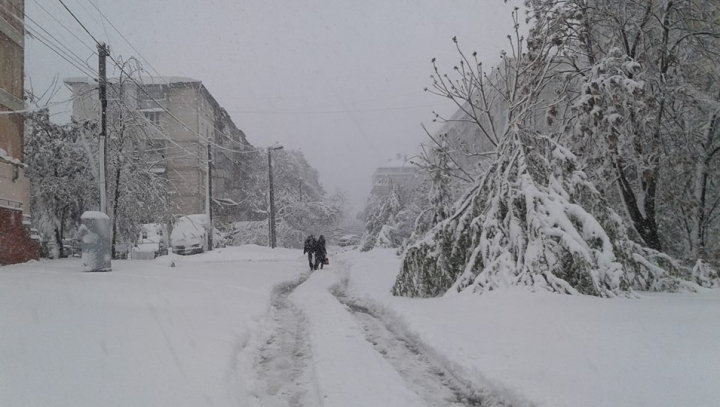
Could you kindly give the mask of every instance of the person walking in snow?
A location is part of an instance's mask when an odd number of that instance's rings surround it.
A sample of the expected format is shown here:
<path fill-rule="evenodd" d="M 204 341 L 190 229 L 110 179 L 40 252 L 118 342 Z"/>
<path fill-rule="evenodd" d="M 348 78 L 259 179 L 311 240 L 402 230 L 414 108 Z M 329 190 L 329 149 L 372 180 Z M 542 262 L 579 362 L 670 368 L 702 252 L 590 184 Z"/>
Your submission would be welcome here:
<path fill-rule="evenodd" d="M 304 245 L 304 250 L 303 254 L 307 253 L 310 270 L 314 269 L 313 259 L 313 255 L 315 252 L 315 248 L 317 243 L 315 239 L 313 234 L 310 234 L 306 239 Z"/>
<path fill-rule="evenodd" d="M 315 258 L 314 269 L 317 270 L 319 265 L 321 269 L 322 269 L 327 257 L 327 253 L 325 245 L 326 244 L 324 236 L 320 234 L 320 236 L 316 242 L 315 247 Z"/>

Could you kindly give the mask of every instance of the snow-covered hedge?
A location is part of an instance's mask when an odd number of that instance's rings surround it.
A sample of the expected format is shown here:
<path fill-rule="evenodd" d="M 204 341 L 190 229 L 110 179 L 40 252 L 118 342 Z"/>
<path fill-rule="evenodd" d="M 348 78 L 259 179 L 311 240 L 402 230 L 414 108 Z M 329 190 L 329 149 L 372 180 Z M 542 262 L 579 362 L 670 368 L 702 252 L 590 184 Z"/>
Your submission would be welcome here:
<path fill-rule="evenodd" d="M 229 227 L 227 233 L 227 241 L 229 246 L 238 246 L 252 244 L 263 246 L 268 246 L 268 221 L 247 221 L 245 222 L 236 222 Z M 291 228 L 285 221 L 281 221 L 276 224 L 277 242 L 277 247 L 294 248 L 302 248 L 306 236 L 304 232 Z"/>

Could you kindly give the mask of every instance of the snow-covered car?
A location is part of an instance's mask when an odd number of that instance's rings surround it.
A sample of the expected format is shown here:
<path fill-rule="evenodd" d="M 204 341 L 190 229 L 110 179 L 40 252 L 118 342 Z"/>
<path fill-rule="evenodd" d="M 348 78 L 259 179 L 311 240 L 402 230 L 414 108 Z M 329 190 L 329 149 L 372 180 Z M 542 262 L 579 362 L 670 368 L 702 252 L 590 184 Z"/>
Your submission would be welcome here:
<path fill-rule="evenodd" d="M 132 250 L 132 259 L 153 259 L 159 256 L 168 254 L 168 244 L 167 239 L 168 235 L 166 226 L 158 223 L 154 223 L 150 224 L 143 224 L 141 227 L 141 232 L 136 246 Z"/>
<path fill-rule="evenodd" d="M 172 250 L 174 254 L 187 255 L 202 253 L 206 250 L 208 217 L 204 214 L 194 214 L 180 217 L 177 221 L 171 234 Z"/>
<path fill-rule="evenodd" d="M 207 233 L 208 217 L 204 214 L 194 214 L 180 217 L 177 221 L 171 234 L 172 251 L 177 254 L 186 255 L 201 253 L 207 250 Z M 217 229 L 213 228 L 213 248 L 225 247 L 225 239 Z"/>
<path fill-rule="evenodd" d="M 74 239 L 62 239 L 63 252 L 60 257 L 81 257 L 82 253 L 82 242 L 78 240 Z"/>
<path fill-rule="evenodd" d="M 338 245 L 342 247 L 358 245 L 360 241 L 360 237 L 358 235 L 350 234 L 351 235 L 346 235 L 339 238 L 338 241 Z"/>

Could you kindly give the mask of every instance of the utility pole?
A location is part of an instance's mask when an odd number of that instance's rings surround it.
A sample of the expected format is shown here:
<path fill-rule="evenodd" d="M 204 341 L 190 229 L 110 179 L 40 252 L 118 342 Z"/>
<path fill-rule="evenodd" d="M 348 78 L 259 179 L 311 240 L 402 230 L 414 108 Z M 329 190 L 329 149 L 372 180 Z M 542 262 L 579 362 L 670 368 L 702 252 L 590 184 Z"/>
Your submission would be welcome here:
<path fill-rule="evenodd" d="M 106 58 L 108 54 L 108 46 L 104 43 L 98 43 L 99 69 L 99 97 L 101 105 L 101 126 L 99 144 L 100 163 L 99 167 L 100 201 L 100 211 L 106 214 L 108 213 L 107 208 L 106 173 L 107 167 L 106 163 L 107 147 L 106 141 L 107 135 L 107 95 Z"/>
<path fill-rule="evenodd" d="M 271 150 L 269 147 L 267 152 L 268 156 L 269 198 L 269 244 L 271 248 L 275 248 L 276 243 L 274 234 L 275 232 L 275 225 L 274 202 L 274 189 L 273 184 L 272 165 Z"/>
<path fill-rule="evenodd" d="M 206 195 L 206 212 L 208 219 L 208 229 L 207 234 L 208 238 L 208 244 L 207 251 L 212 251 L 213 245 L 213 231 L 214 233 L 212 218 L 212 204 L 211 200 L 212 190 L 212 163 L 211 146 L 210 141 L 208 138 L 207 151 L 207 164 Z"/>
<path fill-rule="evenodd" d="M 271 248 L 276 248 L 276 237 L 275 218 L 274 195 L 273 177 L 272 170 L 272 161 L 271 150 L 278 150 L 283 148 L 283 146 L 276 146 L 274 147 L 268 148 L 267 155 L 268 153 L 268 169 L 269 191 L 269 244 Z"/>

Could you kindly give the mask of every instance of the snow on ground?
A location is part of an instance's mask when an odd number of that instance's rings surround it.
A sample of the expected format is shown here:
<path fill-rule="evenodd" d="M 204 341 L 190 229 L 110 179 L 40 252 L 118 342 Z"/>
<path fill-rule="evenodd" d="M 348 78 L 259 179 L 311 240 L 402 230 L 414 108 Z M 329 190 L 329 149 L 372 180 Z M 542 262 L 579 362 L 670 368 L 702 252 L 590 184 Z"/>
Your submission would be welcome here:
<path fill-rule="evenodd" d="M 462 294 L 433 299 L 394 298 L 388 294 L 400 266 L 393 250 L 330 252 L 331 267 L 310 274 L 301 251 L 244 246 L 193 256 L 164 256 L 154 261 L 115 261 L 110 273 L 82 273 L 80 260 L 38 262 L 0 268 L 0 406 L 322 406 L 496 406 L 500 405 L 527 406 L 716 406 L 720 391 L 715 382 L 720 374 L 720 290 L 689 294 L 644 295 L 642 299 L 608 299 L 550 294 L 533 294 L 518 290 L 488 293 L 483 295 Z"/>
<path fill-rule="evenodd" d="M 350 268 L 347 295 L 371 305 L 414 335 L 447 366 L 479 388 L 491 387 L 518 405 L 563 406 L 717 406 L 720 399 L 720 388 L 716 384 L 720 371 L 720 290 L 704 291 L 698 294 L 666 294 L 644 295 L 642 299 L 601 299 L 592 297 L 529 293 L 521 290 L 488 293 L 480 296 L 471 294 L 452 295 L 434 299 L 393 298 L 389 293 L 400 265 L 394 250 L 375 250 L 368 253 L 348 252 L 335 259 Z"/>
<path fill-rule="evenodd" d="M 381 406 L 408 407 L 425 405 L 417 395 L 406 388 L 400 376 L 371 345 L 365 338 L 360 325 L 347 309 L 330 293 L 330 289 L 339 283 L 339 273 L 328 270 L 316 270 L 307 281 L 296 289 L 289 297 L 306 313 L 309 323 L 309 332 L 319 396 L 323 405 L 348 407 Z"/>
<path fill-rule="evenodd" d="M 305 263 L 300 251 L 247 246 L 217 250 L 207 254 L 185 257 L 165 256 L 153 261 L 114 261 L 112 273 L 82 273 L 80 260 L 38 262 L 0 268 L 0 406 L 243 406 L 249 404 L 255 348 L 262 333 L 263 318 L 269 310 L 272 287 L 281 282 L 297 279 Z"/>

